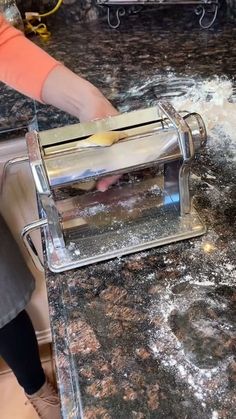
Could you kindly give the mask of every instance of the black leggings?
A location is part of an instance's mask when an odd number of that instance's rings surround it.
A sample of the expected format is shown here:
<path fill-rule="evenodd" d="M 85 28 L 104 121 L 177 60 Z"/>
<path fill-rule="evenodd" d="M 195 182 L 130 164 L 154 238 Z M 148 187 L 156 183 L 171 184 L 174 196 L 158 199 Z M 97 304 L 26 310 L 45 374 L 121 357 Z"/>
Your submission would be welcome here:
<path fill-rule="evenodd" d="M 16 318 L 0 329 L 0 354 L 2 357 L 12 370 L 19 383 L 24 389 L 27 394 L 31 395 L 39 390 L 45 382 L 45 375 L 41 363 L 39 353 L 38 345 L 34 329 L 31 320 L 24 309 Z"/>

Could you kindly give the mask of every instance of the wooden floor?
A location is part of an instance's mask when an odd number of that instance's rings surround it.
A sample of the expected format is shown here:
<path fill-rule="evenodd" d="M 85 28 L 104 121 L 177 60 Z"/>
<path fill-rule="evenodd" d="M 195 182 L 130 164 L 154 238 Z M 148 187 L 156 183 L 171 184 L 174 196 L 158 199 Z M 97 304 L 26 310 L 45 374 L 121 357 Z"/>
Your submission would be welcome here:
<path fill-rule="evenodd" d="M 18 384 L 14 376 L 4 363 L 0 359 L 0 419 L 39 419 L 37 414 L 29 403 L 26 404 L 26 398 L 22 389 Z M 51 379 L 53 379 L 53 364 L 51 354 L 51 350 L 50 345 L 45 345 L 40 351 L 44 370 Z"/>

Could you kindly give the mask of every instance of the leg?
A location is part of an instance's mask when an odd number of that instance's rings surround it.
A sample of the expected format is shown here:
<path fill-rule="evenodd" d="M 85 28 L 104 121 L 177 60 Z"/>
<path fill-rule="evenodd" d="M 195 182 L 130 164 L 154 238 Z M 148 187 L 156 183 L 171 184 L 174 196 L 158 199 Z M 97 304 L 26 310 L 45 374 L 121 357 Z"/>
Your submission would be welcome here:
<path fill-rule="evenodd" d="M 24 309 L 16 318 L 0 329 L 0 354 L 10 367 L 15 375 L 19 383 L 24 389 L 27 397 L 37 412 L 40 419 L 61 419 L 60 410 L 59 398 L 51 384 L 47 381 L 40 361 L 38 345 L 34 329 L 31 320 Z"/>
<path fill-rule="evenodd" d="M 31 320 L 24 309 L 16 318 L 0 329 L 0 354 L 12 370 L 19 383 L 24 389 L 26 393 L 30 395 L 38 391 L 42 387 L 45 382 L 45 375 L 40 361 L 38 345 L 34 329 Z"/>

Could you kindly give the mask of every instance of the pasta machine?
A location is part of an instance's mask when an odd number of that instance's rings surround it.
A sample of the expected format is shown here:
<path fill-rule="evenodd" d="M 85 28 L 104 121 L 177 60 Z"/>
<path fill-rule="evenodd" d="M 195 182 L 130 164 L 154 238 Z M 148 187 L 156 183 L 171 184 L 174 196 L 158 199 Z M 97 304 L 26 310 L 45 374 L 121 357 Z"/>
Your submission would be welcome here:
<path fill-rule="evenodd" d="M 205 232 L 205 227 L 193 206 L 189 188 L 189 179 L 191 164 L 206 141 L 206 131 L 202 118 L 197 113 L 177 112 L 168 102 L 162 101 L 157 106 L 126 113 L 104 119 L 39 132 L 37 131 L 27 132 L 26 137 L 30 164 L 38 199 L 40 216 L 38 220 L 26 226 L 22 233 L 23 241 L 36 262 L 37 256 L 30 235 L 35 229 L 42 228 L 44 232 L 47 264 L 52 272 L 60 272 L 169 243 L 198 236 Z M 103 178 L 114 174 L 120 176 L 119 180 L 104 193 L 96 189 L 96 183 Z"/>

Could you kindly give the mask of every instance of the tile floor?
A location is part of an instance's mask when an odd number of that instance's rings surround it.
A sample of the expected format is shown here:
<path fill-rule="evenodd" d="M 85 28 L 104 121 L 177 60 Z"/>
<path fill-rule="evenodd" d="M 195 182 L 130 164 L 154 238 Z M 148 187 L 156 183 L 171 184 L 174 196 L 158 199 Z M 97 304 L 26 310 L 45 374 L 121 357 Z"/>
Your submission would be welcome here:
<path fill-rule="evenodd" d="M 17 382 L 13 375 L 4 364 L 2 360 L 0 360 L 0 419 L 38 419 L 38 416 L 30 404 L 25 405 L 26 399 L 23 391 Z M 53 376 L 53 364 L 51 354 L 51 350 L 50 345 L 46 345 L 40 349 L 41 359 L 45 370 L 47 374 L 51 379 Z"/>

